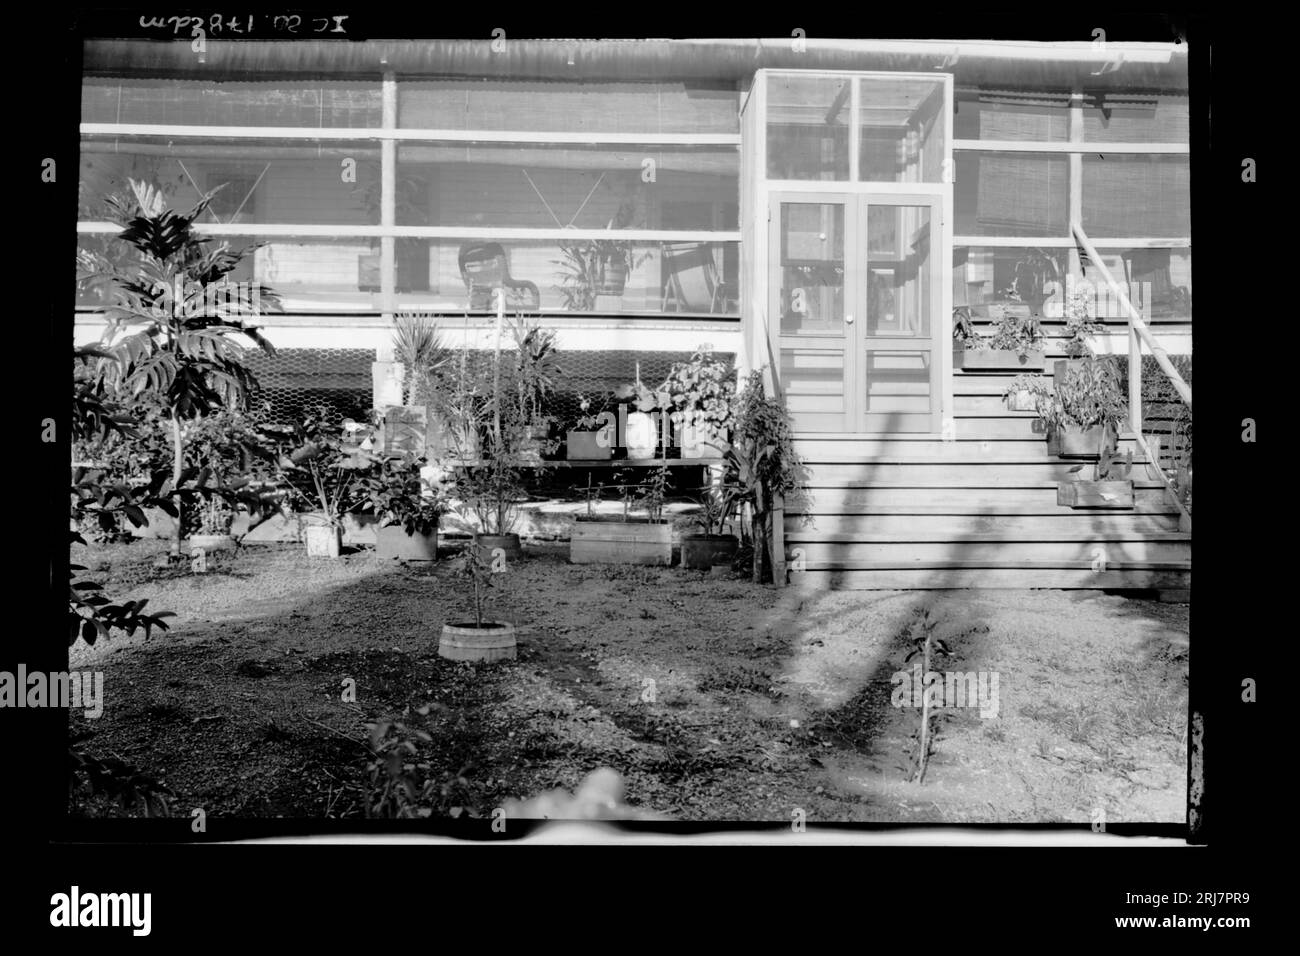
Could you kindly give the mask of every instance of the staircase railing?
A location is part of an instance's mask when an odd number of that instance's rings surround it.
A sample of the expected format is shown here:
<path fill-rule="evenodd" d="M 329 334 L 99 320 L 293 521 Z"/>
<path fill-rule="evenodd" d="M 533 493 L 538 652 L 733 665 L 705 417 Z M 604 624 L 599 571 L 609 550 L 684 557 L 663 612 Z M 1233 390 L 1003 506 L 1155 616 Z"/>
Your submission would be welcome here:
<path fill-rule="evenodd" d="M 1148 471 L 1153 472 L 1166 485 L 1180 512 L 1180 526 L 1190 533 L 1191 517 L 1180 492 L 1160 464 L 1158 436 L 1152 435 L 1150 442 L 1143 432 L 1142 397 L 1142 374 L 1143 344 L 1147 348 L 1179 397 L 1191 411 L 1192 403 L 1191 387 L 1183 378 L 1138 311 L 1131 302 L 1126 291 L 1116 280 L 1080 224 L 1073 221 L 1072 230 L 1076 240 L 1091 264 L 1106 282 L 1112 295 L 1120 302 L 1126 313 L 1128 334 L 1128 404 L 1131 429 L 1148 463 Z"/>

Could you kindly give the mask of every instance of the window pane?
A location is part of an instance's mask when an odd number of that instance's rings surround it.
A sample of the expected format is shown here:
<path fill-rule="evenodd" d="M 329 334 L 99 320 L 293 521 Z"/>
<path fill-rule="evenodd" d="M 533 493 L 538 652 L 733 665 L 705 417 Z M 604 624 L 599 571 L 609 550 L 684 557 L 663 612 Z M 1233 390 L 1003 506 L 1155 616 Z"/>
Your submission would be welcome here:
<path fill-rule="evenodd" d="M 956 180 L 954 188 L 955 235 L 1068 237 L 1068 161 L 1065 156 L 1011 153 L 960 151 L 956 154 Z"/>
<path fill-rule="evenodd" d="M 574 83 L 461 78 L 428 82 L 398 82 L 398 123 L 402 128 L 429 129 L 630 133 L 736 134 L 739 130 L 739 91 L 732 86 L 689 86 L 683 83 Z"/>
<path fill-rule="evenodd" d="M 890 182 L 941 182 L 944 153 L 943 106 L 943 82 L 930 80 L 890 80 L 871 77 L 860 79 L 859 108 L 860 136 L 859 179 L 863 181 Z"/>
<path fill-rule="evenodd" d="M 1063 300 L 1060 292 L 1049 298 L 1054 289 L 1048 283 L 1055 282 L 1063 286 L 1068 269 L 1068 250 L 1052 248 L 955 247 L 954 252 L 953 289 L 953 308 L 967 307 L 976 320 L 990 316 L 990 307 L 1007 304 L 1027 304 L 1033 314 L 1042 315 L 1054 302 L 1058 307 Z"/>
<path fill-rule="evenodd" d="M 399 147 L 397 224 L 405 225 L 590 229 L 623 228 L 734 230 L 738 229 L 739 155 L 737 148 L 613 149 L 586 147 L 403 144 Z"/>
<path fill-rule="evenodd" d="M 1088 153 L 1083 156 L 1083 227 L 1091 238 L 1112 237 L 1190 237 L 1190 187 L 1189 160 L 1183 157 Z"/>
<path fill-rule="evenodd" d="M 378 308 L 379 240 L 368 238 L 277 238 L 238 236 L 209 237 L 207 248 L 213 249 L 224 243 L 235 249 L 252 248 L 229 278 L 233 282 L 254 282 L 268 287 L 280 297 L 282 309 L 287 312 L 369 310 Z M 102 254 L 126 269 L 136 260 L 130 245 L 113 236 L 83 235 L 79 237 L 79 249 Z M 100 306 L 111 301 L 104 287 L 88 282 L 78 282 L 77 305 Z"/>
<path fill-rule="evenodd" d="M 622 312 L 687 313 L 718 316 L 739 314 L 739 252 L 737 243 L 704 243 L 616 242 L 612 240 L 509 240 L 400 238 L 396 240 L 399 306 L 406 309 L 494 311 L 493 289 L 503 287 L 507 293 L 507 309 L 525 311 L 618 313 Z"/>
<path fill-rule="evenodd" d="M 1191 321 L 1191 249 L 1146 249 L 1099 249 L 1103 261 L 1115 279 L 1123 285 L 1130 300 L 1144 317 L 1158 321 Z M 1091 282 L 1086 288 L 1093 292 L 1094 315 L 1116 320 L 1126 320 L 1127 314 L 1116 298 L 1108 294 L 1107 286 L 1099 274 L 1089 272 L 1085 261 L 1085 277 Z"/>
<path fill-rule="evenodd" d="M 843 336 L 845 325 L 845 206 L 840 203 L 781 203 L 779 326 L 784 333 L 818 332 Z"/>
<path fill-rule="evenodd" d="M 868 281 L 867 334 L 872 336 L 929 337 L 931 308 L 930 210 L 928 206 L 870 205 L 868 209 L 867 277 Z"/>
<path fill-rule="evenodd" d="M 1084 139 L 1090 142 L 1162 142 L 1189 143 L 1189 113 L 1188 98 L 1184 95 L 1170 95 L 1096 94 L 1085 92 L 1084 107 Z"/>
<path fill-rule="evenodd" d="M 380 165 L 378 144 L 328 141 L 132 138 L 84 138 L 80 166 L 81 219 L 105 219 L 103 199 L 112 194 L 129 195 L 128 178 L 141 179 L 160 185 L 175 209 L 189 209 L 205 191 L 226 184 L 199 222 L 214 223 L 378 225 L 380 214 Z M 355 162 L 355 182 L 345 182 L 346 159 Z"/>
<path fill-rule="evenodd" d="M 835 77 L 775 75 L 768 79 L 767 132 L 767 169 L 769 179 L 845 181 L 849 180 L 850 79 Z"/>
<path fill-rule="evenodd" d="M 953 136 L 959 139 L 1061 141 L 1068 140 L 1068 92 L 960 90 L 956 93 Z"/>
<path fill-rule="evenodd" d="M 153 79 L 126 79 L 91 77 L 84 80 L 82 90 L 82 122 L 190 125 L 373 128 L 381 126 L 381 94 L 379 81 L 300 81 L 222 82 L 207 80 Z"/>

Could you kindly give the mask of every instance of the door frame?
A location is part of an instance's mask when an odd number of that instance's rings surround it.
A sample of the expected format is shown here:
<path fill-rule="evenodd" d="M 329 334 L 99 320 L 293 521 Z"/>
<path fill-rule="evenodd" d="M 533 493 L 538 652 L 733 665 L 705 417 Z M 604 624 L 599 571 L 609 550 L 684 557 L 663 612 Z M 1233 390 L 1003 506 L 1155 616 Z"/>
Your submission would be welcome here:
<path fill-rule="evenodd" d="M 753 369 L 766 369 L 765 379 L 778 398 L 783 395 L 779 377 L 779 320 L 770 314 L 770 276 L 771 194 L 802 194 L 814 201 L 817 194 L 855 194 L 924 195 L 941 199 L 942 221 L 937 250 L 941 299 L 936 337 L 940 386 L 938 418 L 941 430 L 933 433 L 898 433 L 899 437 L 955 439 L 952 348 L 948 347 L 952 330 L 953 192 L 955 165 L 953 157 L 954 76 L 948 72 L 763 69 L 755 71 L 752 84 L 742 97 L 741 118 L 741 196 L 742 348 L 739 356 L 742 375 Z M 805 180 L 775 180 L 766 178 L 768 80 L 771 75 L 790 73 L 850 77 L 857 79 L 851 86 L 851 116 L 857 117 L 862 80 L 920 78 L 941 81 L 945 87 L 943 174 L 940 182 L 840 182 Z M 851 137 L 851 175 L 856 175 L 857 137 Z M 826 437 L 829 433 L 796 432 L 796 437 Z M 868 433 L 843 433 L 849 436 L 870 437 Z"/>
<path fill-rule="evenodd" d="M 952 431 L 945 423 L 945 411 L 950 408 L 951 380 L 951 322 L 950 309 L 951 283 L 943 281 L 952 271 L 943 268 L 947 229 L 942 198 L 933 192 L 863 189 L 832 191 L 825 189 L 768 189 L 767 242 L 769 261 L 765 269 L 767 313 L 772 316 L 771 343 L 773 359 L 779 366 L 785 347 L 816 351 L 819 338 L 828 344 L 820 351 L 841 351 L 846 423 L 844 428 L 821 432 L 796 432 L 811 435 L 890 435 L 931 437 Z M 869 335 L 869 219 L 867 211 L 871 206 L 922 206 L 930 209 L 930 291 L 932 310 L 927 350 L 930 356 L 930 429 L 919 431 L 881 432 L 866 427 L 867 348 L 870 343 L 898 343 L 899 350 L 906 350 L 906 343 L 919 341 L 903 336 Z M 781 208 L 782 204 L 837 204 L 843 207 L 844 316 L 840 334 L 783 333 L 778 302 L 780 294 Z"/>

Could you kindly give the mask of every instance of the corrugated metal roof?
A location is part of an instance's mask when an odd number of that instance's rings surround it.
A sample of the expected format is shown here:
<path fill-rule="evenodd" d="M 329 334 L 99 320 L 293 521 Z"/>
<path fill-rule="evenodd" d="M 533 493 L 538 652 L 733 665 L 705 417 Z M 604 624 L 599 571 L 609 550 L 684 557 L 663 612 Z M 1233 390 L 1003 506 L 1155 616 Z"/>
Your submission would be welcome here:
<path fill-rule="evenodd" d="M 759 68 L 952 72 L 959 83 L 1012 85 L 1020 88 L 1057 87 L 1078 81 L 1097 89 L 1186 89 L 1187 80 L 1186 45 L 1107 43 L 1105 55 L 1089 43 L 1034 44 L 987 41 L 881 41 L 807 38 L 798 50 L 790 37 L 773 39 L 507 40 L 498 53 L 491 40 L 245 41 L 208 40 L 204 56 L 195 55 L 187 40 L 172 42 L 125 40 L 89 40 L 85 44 L 84 69 L 93 73 L 174 75 L 248 79 L 250 74 L 300 73 L 318 76 L 372 75 L 386 71 L 407 75 L 569 80 L 705 80 L 741 82 Z M 1101 70 L 1107 59 L 1119 69 Z"/>

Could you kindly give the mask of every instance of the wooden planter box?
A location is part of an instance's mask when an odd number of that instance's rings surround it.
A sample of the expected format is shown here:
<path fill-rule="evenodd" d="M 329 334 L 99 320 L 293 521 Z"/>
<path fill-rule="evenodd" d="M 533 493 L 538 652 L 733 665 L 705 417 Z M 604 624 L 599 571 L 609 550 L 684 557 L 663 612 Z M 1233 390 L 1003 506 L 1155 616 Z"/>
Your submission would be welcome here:
<path fill-rule="evenodd" d="M 1091 480 L 1058 482 L 1057 504 L 1061 506 L 1076 508 L 1132 509 L 1134 505 L 1133 481 Z"/>
<path fill-rule="evenodd" d="M 612 458 L 613 452 L 612 442 L 601 446 L 598 441 L 599 431 L 568 431 L 566 441 L 567 448 L 566 453 L 567 460 L 607 460 Z"/>
<path fill-rule="evenodd" d="M 1053 430 L 1048 437 L 1048 446 L 1049 454 L 1068 459 L 1095 460 L 1099 458 L 1104 440 L 1108 437 L 1106 428 L 1102 424 L 1085 429 L 1074 426 L 1067 426 Z"/>
<path fill-rule="evenodd" d="M 681 537 L 681 567 L 699 570 L 708 570 L 717 565 L 730 565 L 735 558 L 739 545 L 738 537 L 732 535 L 689 534 Z"/>
<path fill-rule="evenodd" d="M 434 561 L 437 557 L 437 543 L 438 539 L 436 530 L 427 535 L 415 534 L 408 534 L 400 524 L 376 528 L 376 553 L 379 558 L 408 561 Z"/>
<path fill-rule="evenodd" d="M 625 521 L 581 516 L 576 519 L 571 532 L 570 562 L 579 564 L 592 563 L 659 565 L 670 565 L 672 560 L 672 525 L 667 522 L 651 523 L 645 519 Z"/>
<path fill-rule="evenodd" d="M 962 370 L 995 371 L 1012 370 L 1016 371 L 1033 370 L 1042 371 L 1045 366 L 1046 358 L 1044 349 L 1036 349 L 1029 351 L 1023 358 L 1016 350 L 986 349 L 961 349 L 961 366 Z"/>

